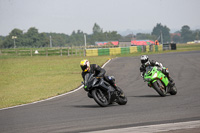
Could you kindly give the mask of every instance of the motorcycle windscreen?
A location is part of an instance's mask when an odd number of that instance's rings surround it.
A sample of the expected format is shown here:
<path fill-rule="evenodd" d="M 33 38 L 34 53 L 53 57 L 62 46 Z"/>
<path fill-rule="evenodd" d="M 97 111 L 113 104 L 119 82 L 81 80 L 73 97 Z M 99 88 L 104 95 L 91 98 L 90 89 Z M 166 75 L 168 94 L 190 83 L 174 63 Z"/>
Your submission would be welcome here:
<path fill-rule="evenodd" d="M 146 68 L 146 74 L 148 74 L 152 71 L 153 67 L 154 66 L 149 66 L 147 67 Z"/>
<path fill-rule="evenodd" d="M 89 82 L 92 81 L 93 77 L 94 79 L 93 75 L 95 74 L 90 73 L 86 73 L 84 77 L 84 85 L 88 85 Z"/>

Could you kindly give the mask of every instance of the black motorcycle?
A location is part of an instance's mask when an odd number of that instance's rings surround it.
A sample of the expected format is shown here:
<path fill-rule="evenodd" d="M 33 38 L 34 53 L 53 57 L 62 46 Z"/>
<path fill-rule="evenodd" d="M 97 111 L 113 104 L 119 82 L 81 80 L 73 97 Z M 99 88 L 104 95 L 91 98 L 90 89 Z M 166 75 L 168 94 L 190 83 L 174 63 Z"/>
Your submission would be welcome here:
<path fill-rule="evenodd" d="M 90 97 L 94 99 L 99 106 L 104 107 L 108 106 L 109 104 L 113 104 L 115 102 L 119 104 L 120 105 L 125 105 L 127 102 L 127 98 L 124 94 L 122 90 L 119 88 L 121 90 L 121 94 L 115 90 L 116 89 L 112 86 L 102 78 L 98 78 L 93 76 L 95 75 L 91 73 L 87 73 L 85 76 L 85 80 L 83 84 L 84 84 L 84 90 L 88 92 L 88 95 L 92 95 Z"/>

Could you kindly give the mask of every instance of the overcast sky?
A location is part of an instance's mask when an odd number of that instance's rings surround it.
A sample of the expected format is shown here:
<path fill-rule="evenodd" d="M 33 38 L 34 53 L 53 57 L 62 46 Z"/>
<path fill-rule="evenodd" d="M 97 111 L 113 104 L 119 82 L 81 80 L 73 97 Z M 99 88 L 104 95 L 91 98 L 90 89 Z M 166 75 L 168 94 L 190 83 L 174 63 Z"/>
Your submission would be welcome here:
<path fill-rule="evenodd" d="M 200 0 L 0 0 L 0 35 L 7 36 L 15 27 L 26 32 L 31 27 L 35 27 L 41 32 L 47 32 L 64 33 L 70 35 L 74 31 L 80 30 L 86 33 L 91 34 L 95 22 L 105 31 L 119 31 L 119 32 L 128 30 L 131 32 L 139 31 L 144 32 L 151 32 L 153 28 L 158 23 L 165 25 L 172 30 L 175 29 L 180 30 L 183 25 L 188 25 L 192 29 L 200 29 Z"/>

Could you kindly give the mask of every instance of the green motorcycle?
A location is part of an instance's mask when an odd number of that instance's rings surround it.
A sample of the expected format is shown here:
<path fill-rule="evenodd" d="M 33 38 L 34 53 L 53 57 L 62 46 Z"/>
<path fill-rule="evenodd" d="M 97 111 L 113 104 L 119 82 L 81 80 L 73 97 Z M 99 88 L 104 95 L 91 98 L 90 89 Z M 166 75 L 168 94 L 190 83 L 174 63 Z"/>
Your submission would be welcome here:
<path fill-rule="evenodd" d="M 165 74 L 163 74 L 161 70 L 158 67 L 154 66 L 147 66 L 146 69 L 146 71 L 144 75 L 144 81 L 148 82 L 148 86 L 153 87 L 157 92 L 160 96 L 165 97 L 167 93 L 170 93 L 172 95 L 176 95 L 177 93 L 177 89 L 175 85 L 173 86 L 172 86 L 168 83 L 170 82 Z M 163 69 L 166 69 L 164 66 Z"/>

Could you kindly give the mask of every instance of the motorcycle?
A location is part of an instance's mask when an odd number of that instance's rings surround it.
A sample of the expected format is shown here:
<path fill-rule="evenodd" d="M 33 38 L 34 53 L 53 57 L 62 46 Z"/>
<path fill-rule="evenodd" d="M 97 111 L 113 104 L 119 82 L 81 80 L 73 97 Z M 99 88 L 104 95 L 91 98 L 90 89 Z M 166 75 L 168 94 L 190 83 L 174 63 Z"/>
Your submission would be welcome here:
<path fill-rule="evenodd" d="M 177 89 L 175 85 L 173 86 L 172 86 L 169 84 L 170 82 L 166 75 L 162 73 L 162 72 L 158 67 L 154 66 L 147 66 L 146 69 L 146 71 L 144 75 L 144 81 L 149 83 L 148 84 L 149 86 L 154 88 L 160 96 L 165 97 L 169 92 L 172 95 L 176 95 L 177 93 Z M 164 66 L 163 69 L 166 69 Z"/>
<path fill-rule="evenodd" d="M 124 95 L 123 91 L 119 88 L 121 91 L 123 95 L 119 95 L 117 91 L 107 82 L 102 78 L 94 77 L 94 74 L 91 73 L 87 73 L 85 76 L 85 81 L 81 83 L 85 84 L 84 85 L 84 90 L 88 92 L 89 97 L 94 99 L 97 104 L 102 107 L 105 107 L 116 102 L 117 103 L 120 105 L 125 105 L 127 102 L 127 97 Z"/>

